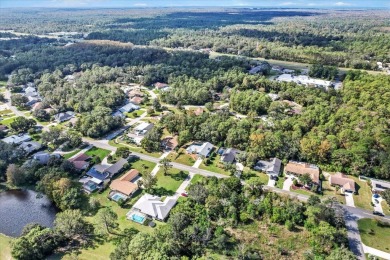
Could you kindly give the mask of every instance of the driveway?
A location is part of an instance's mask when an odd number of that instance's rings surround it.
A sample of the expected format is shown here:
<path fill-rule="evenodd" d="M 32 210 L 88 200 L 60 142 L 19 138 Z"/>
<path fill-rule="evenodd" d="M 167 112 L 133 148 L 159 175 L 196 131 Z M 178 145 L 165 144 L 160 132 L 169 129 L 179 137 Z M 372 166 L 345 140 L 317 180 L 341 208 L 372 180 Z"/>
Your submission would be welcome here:
<path fill-rule="evenodd" d="M 367 246 L 363 244 L 363 249 L 365 253 L 377 256 L 378 257 L 385 259 L 390 259 L 390 253 L 384 252 L 374 248 L 370 247 Z"/>
<path fill-rule="evenodd" d="M 344 193 L 346 201 L 346 205 L 351 207 L 355 207 L 353 195 L 353 193 L 346 192 Z"/>
<path fill-rule="evenodd" d="M 276 181 L 271 179 L 270 177 L 267 185 L 267 186 L 274 187 L 275 187 Z M 267 176 L 272 177 L 270 175 Z"/>
<path fill-rule="evenodd" d="M 381 204 L 382 200 L 382 197 L 377 198 L 375 199 L 372 195 L 372 201 L 374 205 L 374 211 L 377 211 L 383 213 L 383 209 Z M 376 203 L 375 201 L 376 200 L 380 203 Z"/>
<path fill-rule="evenodd" d="M 283 185 L 283 190 L 290 191 L 290 187 L 292 186 L 293 182 L 293 177 L 289 176 L 288 177 L 284 182 Z"/>

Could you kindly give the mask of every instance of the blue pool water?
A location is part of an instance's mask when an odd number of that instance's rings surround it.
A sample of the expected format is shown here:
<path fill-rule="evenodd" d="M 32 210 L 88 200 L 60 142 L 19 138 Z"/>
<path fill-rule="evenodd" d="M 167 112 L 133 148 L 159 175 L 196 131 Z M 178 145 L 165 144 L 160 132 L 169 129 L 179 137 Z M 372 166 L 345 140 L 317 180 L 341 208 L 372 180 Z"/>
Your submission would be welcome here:
<path fill-rule="evenodd" d="M 125 197 L 120 194 L 117 193 L 115 194 L 111 197 L 114 201 L 119 201 L 119 199 L 125 199 Z"/>
<path fill-rule="evenodd" d="M 138 215 L 134 214 L 132 216 L 132 220 L 135 222 L 142 224 L 144 221 L 145 217 L 143 216 Z"/>

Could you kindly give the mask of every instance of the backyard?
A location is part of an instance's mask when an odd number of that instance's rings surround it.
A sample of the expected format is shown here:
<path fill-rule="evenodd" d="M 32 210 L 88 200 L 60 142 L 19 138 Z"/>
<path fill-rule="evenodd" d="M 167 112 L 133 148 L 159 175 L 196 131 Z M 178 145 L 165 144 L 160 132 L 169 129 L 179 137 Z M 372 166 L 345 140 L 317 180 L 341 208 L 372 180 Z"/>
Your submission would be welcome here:
<path fill-rule="evenodd" d="M 93 157 L 91 156 L 96 156 L 100 158 L 100 160 L 102 160 L 107 156 L 108 156 L 109 153 L 110 155 L 110 151 L 108 150 L 103 149 L 95 147 L 92 148 L 85 153 L 87 155 Z"/>
<path fill-rule="evenodd" d="M 169 169 L 168 173 L 164 176 L 163 170 L 161 168 L 156 175 L 157 179 L 157 184 L 155 190 L 155 194 L 161 196 L 166 196 L 173 195 L 188 175 L 188 172 L 181 171 L 176 169 Z"/>
<path fill-rule="evenodd" d="M 187 153 L 185 149 L 181 148 L 180 148 L 178 152 L 173 151 L 169 154 L 167 158 L 172 161 L 190 166 L 192 166 L 195 162 L 195 160 L 192 156 Z"/>
<path fill-rule="evenodd" d="M 390 224 L 373 219 L 364 218 L 358 220 L 358 226 L 361 237 L 364 244 L 368 246 L 385 252 L 390 253 Z"/>

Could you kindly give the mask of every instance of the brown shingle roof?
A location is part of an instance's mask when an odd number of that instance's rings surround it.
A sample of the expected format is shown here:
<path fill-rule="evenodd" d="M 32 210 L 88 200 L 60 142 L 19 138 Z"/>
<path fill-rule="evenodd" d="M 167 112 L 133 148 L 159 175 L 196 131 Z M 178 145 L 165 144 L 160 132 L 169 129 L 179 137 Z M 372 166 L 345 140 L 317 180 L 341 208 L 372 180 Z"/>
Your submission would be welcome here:
<path fill-rule="evenodd" d="M 309 174 L 314 183 L 319 183 L 319 176 L 320 172 L 318 167 L 314 167 L 309 164 L 306 163 L 290 162 L 285 166 L 285 172 L 288 172 L 299 175 Z"/>
<path fill-rule="evenodd" d="M 350 179 L 345 175 L 341 173 L 337 173 L 334 175 L 330 176 L 329 181 L 331 185 L 337 185 L 342 187 L 346 190 L 352 190 L 354 193 L 355 191 L 355 182 L 351 179 Z"/>
<path fill-rule="evenodd" d="M 114 180 L 110 185 L 110 189 L 113 190 L 120 192 L 128 196 L 134 192 L 138 189 L 138 185 L 130 181 L 134 179 L 134 178 L 138 176 L 139 172 L 135 169 L 132 169 L 125 174 L 119 178 Z"/>

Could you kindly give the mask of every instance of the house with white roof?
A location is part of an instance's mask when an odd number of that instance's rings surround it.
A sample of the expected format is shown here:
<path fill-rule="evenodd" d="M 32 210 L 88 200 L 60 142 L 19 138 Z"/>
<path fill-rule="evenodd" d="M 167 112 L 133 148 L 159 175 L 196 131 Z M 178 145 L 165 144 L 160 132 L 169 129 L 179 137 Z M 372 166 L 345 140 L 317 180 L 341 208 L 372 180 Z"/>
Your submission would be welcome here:
<path fill-rule="evenodd" d="M 2 140 L 2 141 L 9 144 L 13 144 L 18 145 L 24 142 L 30 141 L 31 139 L 31 137 L 27 134 L 21 134 L 17 135 L 14 135 L 7 137 L 3 139 Z"/>
<path fill-rule="evenodd" d="M 175 205 L 177 201 L 176 197 L 167 196 L 163 202 L 161 197 L 160 197 L 149 194 L 145 194 L 135 203 L 131 211 L 127 214 L 127 218 L 131 220 L 131 216 L 136 212 L 139 212 L 147 216 L 147 217 L 155 219 L 160 221 L 164 221 L 168 216 L 170 211 Z"/>
<path fill-rule="evenodd" d="M 205 158 L 209 156 L 214 146 L 211 143 L 207 142 L 202 143 L 204 144 L 195 143 L 191 144 L 186 150 L 188 153 L 192 154 L 196 154 L 201 157 L 205 157 Z"/>
<path fill-rule="evenodd" d="M 127 113 L 140 109 L 140 107 L 139 106 L 134 104 L 130 102 L 130 103 L 127 104 L 120 108 L 119 111 L 122 113 L 124 113 L 128 112 Z"/>
<path fill-rule="evenodd" d="M 23 142 L 19 147 L 24 150 L 27 154 L 29 154 L 42 148 L 42 146 L 39 142 L 33 141 L 26 141 L 28 142 Z"/>
<path fill-rule="evenodd" d="M 273 158 L 272 160 L 268 161 L 259 160 L 254 167 L 255 170 L 262 171 L 266 172 L 267 174 L 276 175 L 278 176 L 280 173 L 282 164 L 281 160 L 277 158 Z"/>
<path fill-rule="evenodd" d="M 154 126 L 154 124 L 145 122 L 142 122 L 142 123 L 135 127 L 134 129 L 134 133 L 138 136 L 143 136 L 147 134 Z"/>

